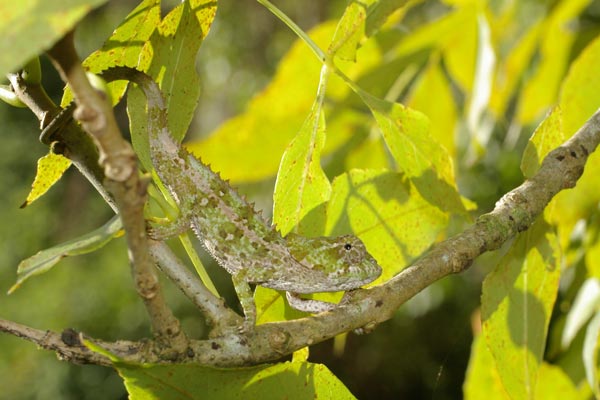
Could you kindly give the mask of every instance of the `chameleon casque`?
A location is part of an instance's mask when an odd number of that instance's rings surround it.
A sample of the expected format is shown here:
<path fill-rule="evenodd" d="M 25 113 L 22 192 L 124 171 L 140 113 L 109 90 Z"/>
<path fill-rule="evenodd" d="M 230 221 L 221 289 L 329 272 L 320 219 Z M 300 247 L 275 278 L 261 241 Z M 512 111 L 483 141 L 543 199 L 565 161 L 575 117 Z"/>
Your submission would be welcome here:
<path fill-rule="evenodd" d="M 213 258 L 232 275 L 232 279 L 246 318 L 245 328 L 249 328 L 255 324 L 256 314 L 250 283 L 287 292 L 287 299 L 291 306 L 304 311 L 317 312 L 335 308 L 334 304 L 313 300 L 299 299 L 295 294 L 352 290 L 375 280 L 381 273 L 381 268 L 368 252 L 360 239 L 350 234 L 333 238 L 325 237 L 310 238 L 291 233 L 284 238 L 254 210 L 252 206 L 216 173 L 188 152 L 172 138 L 167 126 L 167 112 L 162 94 L 158 86 L 148 75 L 128 67 L 114 67 L 101 74 L 107 80 L 126 79 L 138 84 L 147 98 L 148 128 L 151 161 L 159 178 L 174 198 L 180 210 L 179 218 L 163 232 L 163 237 L 183 232 L 191 227 Z"/>

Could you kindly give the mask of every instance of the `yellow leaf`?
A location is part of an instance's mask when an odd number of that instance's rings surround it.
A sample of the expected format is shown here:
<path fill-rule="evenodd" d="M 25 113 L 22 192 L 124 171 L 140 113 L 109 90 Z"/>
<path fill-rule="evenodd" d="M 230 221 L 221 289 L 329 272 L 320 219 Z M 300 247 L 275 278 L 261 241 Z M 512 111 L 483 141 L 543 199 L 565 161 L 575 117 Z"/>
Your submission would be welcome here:
<path fill-rule="evenodd" d="M 30 204 L 48 191 L 50 187 L 56 183 L 71 164 L 71 161 L 61 155 L 50 153 L 49 154 L 39 159 L 37 165 L 37 172 L 30 192 L 25 202 L 20 206 L 23 208 Z"/>

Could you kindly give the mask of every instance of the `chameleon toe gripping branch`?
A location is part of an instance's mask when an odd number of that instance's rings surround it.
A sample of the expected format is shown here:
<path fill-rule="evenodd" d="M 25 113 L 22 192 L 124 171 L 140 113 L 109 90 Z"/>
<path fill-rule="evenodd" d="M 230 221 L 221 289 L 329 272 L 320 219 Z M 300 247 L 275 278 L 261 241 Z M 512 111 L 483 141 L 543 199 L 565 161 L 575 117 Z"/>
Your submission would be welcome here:
<path fill-rule="evenodd" d="M 177 229 L 170 229 L 170 233 L 179 233 L 191 227 L 208 251 L 232 276 L 233 283 L 245 315 L 245 328 L 252 328 L 255 322 L 256 314 L 250 283 L 257 284 L 273 289 L 286 291 L 288 300 L 293 307 L 304 311 L 319 312 L 335 308 L 334 304 L 297 298 L 294 294 L 341 291 L 356 289 L 376 279 L 381 273 L 381 268 L 356 236 L 348 235 L 332 238 L 325 237 L 309 238 L 294 234 L 283 237 L 256 212 L 253 207 L 216 173 L 188 152 L 173 139 L 167 127 L 167 112 L 162 94 L 157 84 L 147 75 L 134 69 L 123 67 L 115 67 L 104 72 L 103 77 L 108 80 L 126 79 L 138 84 L 146 97 L 151 161 L 159 178 L 169 191 L 180 208 L 180 215 L 175 223 Z"/>

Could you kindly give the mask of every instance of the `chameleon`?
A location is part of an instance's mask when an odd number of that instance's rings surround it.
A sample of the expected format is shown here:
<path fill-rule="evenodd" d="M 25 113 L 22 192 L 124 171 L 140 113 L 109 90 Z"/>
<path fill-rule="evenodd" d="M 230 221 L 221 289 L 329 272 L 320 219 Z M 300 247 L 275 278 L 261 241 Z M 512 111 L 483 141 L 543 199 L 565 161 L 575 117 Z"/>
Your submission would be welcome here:
<path fill-rule="evenodd" d="M 317 312 L 334 309 L 335 304 L 314 300 L 300 299 L 297 294 L 354 290 L 380 277 L 382 270 L 375 259 L 369 254 L 361 240 L 352 234 L 335 237 L 306 237 L 293 233 L 283 236 L 257 212 L 251 204 L 207 165 L 203 163 L 178 143 L 171 135 L 167 125 L 167 115 L 164 98 L 157 84 L 146 74 L 131 68 L 123 67 L 114 67 L 102 73 L 103 79 L 112 80 L 126 78 L 139 86 L 144 93 L 147 101 L 148 129 L 150 159 L 157 175 L 173 197 L 180 211 L 176 220 L 161 231 L 166 237 L 181 233 L 191 228 L 213 258 L 231 274 L 233 283 L 245 316 L 244 329 L 253 327 L 256 319 L 256 311 L 250 284 L 255 284 L 278 290 L 286 291 L 286 297 L 291 306 L 302 311 Z"/>

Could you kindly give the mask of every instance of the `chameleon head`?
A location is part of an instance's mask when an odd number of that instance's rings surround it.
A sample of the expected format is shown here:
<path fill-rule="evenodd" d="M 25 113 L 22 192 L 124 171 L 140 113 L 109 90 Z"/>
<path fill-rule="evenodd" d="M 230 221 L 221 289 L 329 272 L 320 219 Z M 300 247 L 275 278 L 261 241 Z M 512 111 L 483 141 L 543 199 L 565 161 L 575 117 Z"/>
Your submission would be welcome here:
<path fill-rule="evenodd" d="M 309 238 L 293 235 L 287 236 L 292 256 L 299 262 L 308 268 L 320 272 L 324 275 L 324 282 L 319 282 L 328 288 L 314 291 L 338 291 L 355 289 L 373 281 L 380 276 L 382 271 L 376 260 L 368 253 L 362 241 L 354 235 L 346 235 L 332 238 L 326 237 Z"/>

